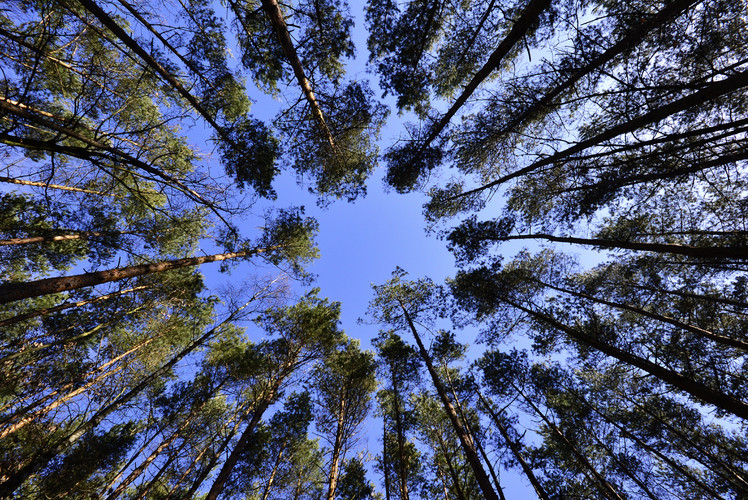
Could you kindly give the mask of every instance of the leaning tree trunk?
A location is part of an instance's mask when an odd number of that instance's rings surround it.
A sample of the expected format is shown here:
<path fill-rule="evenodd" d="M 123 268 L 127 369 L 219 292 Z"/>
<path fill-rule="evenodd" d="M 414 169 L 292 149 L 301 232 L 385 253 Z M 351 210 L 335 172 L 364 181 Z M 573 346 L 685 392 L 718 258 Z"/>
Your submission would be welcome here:
<path fill-rule="evenodd" d="M 483 467 L 474 444 L 469 433 L 467 432 L 459 418 L 434 367 L 430 357 L 424 346 L 412 320 L 407 310 L 399 299 L 398 301 L 416 341 L 421 355 L 426 365 L 435 387 L 453 427 L 459 438 L 467 460 L 471 467 L 485 499 L 492 500 L 499 500 Z"/>
<path fill-rule="evenodd" d="M 245 257 L 268 251 L 265 247 L 251 250 L 198 257 L 194 257 L 125 267 L 93 272 L 70 276 L 47 278 L 28 282 L 8 283 L 0 285 L 0 304 L 3 304 L 24 299 L 73 290 L 105 283 L 186 267 L 196 266 L 206 263 Z"/>

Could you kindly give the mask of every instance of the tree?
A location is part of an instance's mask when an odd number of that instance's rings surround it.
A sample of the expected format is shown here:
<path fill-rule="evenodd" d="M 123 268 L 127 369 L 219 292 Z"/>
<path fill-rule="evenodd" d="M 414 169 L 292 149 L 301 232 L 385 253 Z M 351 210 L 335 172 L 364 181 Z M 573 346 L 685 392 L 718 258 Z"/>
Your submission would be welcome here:
<path fill-rule="evenodd" d="M 373 353 L 360 350 L 358 341 L 350 340 L 328 356 L 315 372 L 314 380 L 317 396 L 316 426 L 331 446 L 327 499 L 335 500 L 340 474 L 340 469 L 347 451 L 353 444 L 354 437 L 370 411 L 371 403 L 371 395 L 376 386 Z"/>
<path fill-rule="evenodd" d="M 414 424 L 413 411 L 407 404 L 409 397 L 417 386 L 422 363 L 415 350 L 393 331 L 382 331 L 375 345 L 378 355 L 378 371 L 383 388 L 377 394 L 379 410 L 383 420 L 384 430 L 382 438 L 383 446 L 380 465 L 380 469 L 384 477 L 387 497 L 394 497 L 406 500 L 410 497 L 410 492 L 422 485 L 420 454 L 413 441 L 408 438 L 408 434 L 412 433 Z"/>
<path fill-rule="evenodd" d="M 486 498 L 498 498 L 484 469 L 472 438 L 465 428 L 465 424 L 458 415 L 435 368 L 431 358 L 422 341 L 414 322 L 417 317 L 421 322 L 434 315 L 434 309 L 439 306 L 438 301 L 440 292 L 432 282 L 426 279 L 415 282 L 402 281 L 407 273 L 399 268 L 393 273 L 393 278 L 383 285 L 373 287 L 375 291 L 375 298 L 371 301 L 369 310 L 372 317 L 382 323 L 409 330 L 416 340 L 421 358 L 426 366 L 442 404 L 459 439 L 464 453 L 483 494 Z"/>

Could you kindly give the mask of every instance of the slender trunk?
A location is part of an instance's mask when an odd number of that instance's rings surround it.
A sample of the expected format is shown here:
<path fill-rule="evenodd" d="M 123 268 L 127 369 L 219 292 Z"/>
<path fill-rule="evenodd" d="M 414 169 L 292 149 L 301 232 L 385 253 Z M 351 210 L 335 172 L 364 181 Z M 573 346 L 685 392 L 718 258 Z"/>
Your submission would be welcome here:
<path fill-rule="evenodd" d="M 78 140 L 91 147 L 61 146 L 50 142 L 24 138 L 19 138 L 19 144 L 33 148 L 57 151 L 76 157 L 89 160 L 93 157 L 100 157 L 116 161 L 122 161 L 167 182 L 167 184 L 179 189 L 188 195 L 193 201 L 208 207 L 218 216 L 224 219 L 212 203 L 197 192 L 187 186 L 181 181 L 122 150 L 108 145 L 90 137 L 89 135 L 75 131 L 60 124 L 65 122 L 63 118 L 56 117 L 48 119 L 45 112 L 33 109 L 23 104 L 6 99 L 0 97 L 0 110 L 32 122 L 38 125 Z M 107 156 L 105 152 L 111 154 L 114 158 Z"/>
<path fill-rule="evenodd" d="M 516 386 L 513 386 L 523 398 L 528 405 L 543 421 L 556 437 L 562 441 L 586 469 L 592 474 L 602 487 L 605 496 L 618 500 L 623 500 L 617 491 L 597 470 L 590 462 L 587 458 L 564 434 L 532 401 L 529 397 Z"/>
<path fill-rule="evenodd" d="M 346 403 L 345 394 L 342 394 L 341 406 L 338 414 L 335 441 L 333 445 L 332 456 L 328 486 L 327 500 L 335 500 L 338 480 L 339 476 L 340 462 L 342 458 L 344 430 L 343 428 L 346 410 Z"/>
<path fill-rule="evenodd" d="M 612 458 L 623 470 L 626 475 L 652 500 L 660 500 L 642 480 L 638 477 L 636 473 L 632 472 L 627 464 L 623 463 L 618 454 L 602 441 L 595 431 L 589 432 L 588 430 L 587 434 L 590 435 L 597 444 L 604 449 L 608 456 Z"/>
<path fill-rule="evenodd" d="M 101 284 L 179 268 L 196 266 L 206 263 L 246 257 L 267 251 L 268 249 L 259 248 L 251 250 L 198 257 L 193 257 L 125 267 L 93 272 L 70 276 L 47 278 L 28 282 L 14 283 L 7 283 L 0 285 L 0 304 L 7 303 L 27 298 L 35 297 L 93 286 Z"/>
<path fill-rule="evenodd" d="M 218 431 L 214 435 L 212 442 L 220 439 L 230 424 L 234 423 L 234 426 L 226 434 L 217 450 L 213 451 L 208 463 L 203 467 L 202 471 L 198 474 L 188 492 L 181 497 L 185 499 L 191 499 L 213 469 L 226 448 L 238 431 L 239 428 L 251 409 L 245 405 L 235 411 L 233 415 L 225 421 Z M 177 489 L 193 469 L 209 451 L 210 445 L 206 444 L 195 457 L 188 467 L 184 468 L 181 475 L 164 500 L 169 500 L 177 493 Z"/>
<path fill-rule="evenodd" d="M 420 354 L 426 365 L 435 387 L 454 429 L 458 436 L 467 460 L 471 467 L 485 499 L 492 500 L 498 500 L 498 497 L 491 484 L 490 480 L 484 470 L 474 444 L 457 415 L 455 410 L 434 367 L 430 357 L 427 352 L 408 312 L 401 301 L 400 306 L 405 316 L 407 322 L 419 348 Z"/>
<path fill-rule="evenodd" d="M 459 477 L 459 476 L 454 468 L 452 461 L 452 457 L 449 452 L 441 434 L 438 429 L 435 429 L 435 435 L 443 454 L 448 471 L 452 480 L 456 495 L 458 500 L 467 500 L 463 491 Z"/>
<path fill-rule="evenodd" d="M 83 231 L 72 234 L 47 236 L 39 236 L 19 238 L 13 238 L 4 240 L 0 240 L 0 246 L 23 245 L 37 243 L 44 243 L 75 240 L 90 240 L 94 237 L 103 237 L 116 235 L 135 234 L 135 231 L 98 232 L 96 231 Z"/>
<path fill-rule="evenodd" d="M 0 182 L 12 183 L 21 185 L 41 187 L 48 189 L 53 189 L 92 194 L 103 196 L 122 198 L 121 196 L 101 192 L 93 190 L 61 185 L 51 184 L 43 182 L 30 181 L 0 176 Z"/>
<path fill-rule="evenodd" d="M 153 435 L 146 439 L 137 451 L 131 454 L 130 459 L 122 465 L 118 465 L 119 469 L 116 475 L 114 475 L 108 483 L 99 490 L 103 492 L 112 491 L 114 485 L 118 483 L 124 474 L 146 450 L 159 435 L 163 428 L 157 428 L 153 433 Z"/>
<path fill-rule="evenodd" d="M 275 460 L 270 476 L 268 479 L 261 497 L 261 500 L 267 500 L 270 494 L 271 490 L 277 471 L 282 459 L 286 446 L 287 438 L 285 438 Z"/>
<path fill-rule="evenodd" d="M 724 246 L 698 247 L 686 245 L 627 241 L 605 239 L 556 236 L 551 234 L 540 233 L 536 234 L 509 235 L 495 239 L 499 241 L 538 239 L 556 242 L 585 245 L 608 249 L 623 249 L 681 255 L 698 259 L 725 259 L 748 260 L 748 247 L 742 246 Z"/>
<path fill-rule="evenodd" d="M 135 500 L 143 500 L 153 487 L 159 481 L 161 477 L 173 462 L 176 460 L 177 456 L 175 453 L 174 455 L 170 455 L 166 461 L 153 478 L 149 482 L 147 486 L 141 486 L 137 497 L 135 497 Z"/>
<path fill-rule="evenodd" d="M 161 442 L 158 447 L 121 482 L 105 500 L 116 500 L 127 486 L 137 479 L 163 451 L 175 441 L 194 420 L 209 401 L 211 397 L 207 397 L 196 406 L 191 409 L 190 412 L 183 422 L 172 433 L 167 439 Z M 212 390 L 212 394 L 216 393 L 227 379 L 220 383 Z M 133 459 L 137 458 L 139 454 L 133 457 Z M 115 484 L 116 480 L 114 480 L 111 485 Z M 108 487 L 105 491 L 109 491 Z"/>
<path fill-rule="evenodd" d="M 740 491 L 748 491 L 748 478 L 744 477 L 745 471 L 737 471 L 731 466 L 723 461 L 721 457 L 709 451 L 692 439 L 690 435 L 668 424 L 667 420 L 658 415 L 654 414 L 648 406 L 642 405 L 635 401 L 631 401 L 635 406 L 645 413 L 656 419 L 671 433 L 677 436 L 699 453 L 704 455 L 700 457 L 691 450 L 680 448 L 682 454 L 690 459 L 697 461 L 717 474 L 736 485 Z M 745 457 L 741 456 L 735 454 L 734 450 L 725 450 L 717 443 L 712 443 L 727 455 L 732 454 L 734 458 L 742 462 L 746 461 Z M 714 468 L 715 464 L 719 465 L 732 479 L 726 477 Z M 599 410 L 593 408 L 596 412 L 601 414 Z M 603 419 L 608 417 L 603 415 Z M 675 442 L 670 444 L 675 446 Z M 735 483 L 737 480 L 739 484 Z"/>
<path fill-rule="evenodd" d="M 223 127 L 218 124 L 215 119 L 182 84 L 157 61 L 153 57 L 149 51 L 142 47 L 112 18 L 93 0 L 77 0 L 81 5 L 92 14 L 109 30 L 131 50 L 136 54 L 153 70 L 186 100 L 208 123 L 225 142 L 238 150 L 237 145 L 230 139 Z"/>
<path fill-rule="evenodd" d="M 394 404 L 396 431 L 398 450 L 398 469 L 397 473 L 399 480 L 400 499 L 404 500 L 408 500 L 409 496 L 407 482 L 407 471 L 404 450 L 405 437 L 402 419 L 402 415 L 400 409 L 401 399 L 395 378 L 394 367 L 392 367 L 392 380 L 393 386 Z"/>
<path fill-rule="evenodd" d="M 593 59 L 529 106 L 510 117 L 508 123 L 497 132 L 495 136 L 500 137 L 512 131 L 522 123 L 530 120 L 549 107 L 554 100 L 564 92 L 570 89 L 585 76 L 600 68 L 624 52 L 641 43 L 649 32 L 659 28 L 682 13 L 698 0 L 677 0 L 667 5 L 660 11 L 652 16 L 632 30 L 604 52 Z"/>
<path fill-rule="evenodd" d="M 384 476 L 385 496 L 385 500 L 390 500 L 390 486 L 388 466 L 389 464 L 389 456 L 387 452 L 387 434 L 386 421 L 383 415 L 382 421 L 383 423 L 383 441 L 382 464 L 382 468 Z"/>
<path fill-rule="evenodd" d="M 651 312 L 641 308 L 625 304 L 610 301 L 579 292 L 549 284 L 537 279 L 531 278 L 532 281 L 548 288 L 574 296 L 623 310 L 636 313 L 649 318 L 669 324 L 699 336 L 704 337 L 724 345 L 741 349 L 748 352 L 748 342 L 746 342 L 721 335 L 689 324 L 683 323 L 673 318 Z"/>
<path fill-rule="evenodd" d="M 51 342 L 47 344 L 38 345 L 19 350 L 0 359 L 0 363 L 8 362 L 19 357 L 52 347 L 82 340 L 91 336 L 98 331 L 103 329 L 117 321 L 108 321 L 105 323 L 101 323 L 89 330 L 80 334 L 74 336 Z M 121 319 L 130 314 L 135 313 L 147 307 L 147 304 L 143 304 L 126 312 L 116 319 Z M 22 345 L 25 346 L 33 342 L 29 340 Z M 41 358 L 47 357 L 49 353 Z"/>
<path fill-rule="evenodd" d="M 508 430 L 499 417 L 477 388 L 476 388 L 478 396 L 489 414 L 499 430 L 504 440 L 507 444 L 516 460 L 520 465 L 525 475 L 529 480 L 540 500 L 550 500 L 549 496 L 536 476 L 528 463 L 524 458 L 518 445 L 510 436 Z"/>
<path fill-rule="evenodd" d="M 29 423 L 39 419 L 46 414 L 70 400 L 76 396 L 85 392 L 93 386 L 115 374 L 122 370 L 125 366 L 119 366 L 111 370 L 104 372 L 108 367 L 120 361 L 160 337 L 160 336 L 149 337 L 132 348 L 100 366 L 90 373 L 103 372 L 95 378 L 61 397 L 45 407 L 23 418 L 18 422 L 0 432 L 0 440 L 19 430 Z"/>
<path fill-rule="evenodd" d="M 255 428 L 260 421 L 263 414 L 273 401 L 285 378 L 291 374 L 297 359 L 299 351 L 297 350 L 284 364 L 270 388 L 253 412 L 252 418 L 247 425 L 215 479 L 206 497 L 206 500 L 216 500 L 223 489 L 234 467 L 254 436 L 254 432 Z"/>
<path fill-rule="evenodd" d="M 601 416 L 607 422 L 615 427 L 623 436 L 633 440 L 638 446 L 653 455 L 667 464 L 672 468 L 682 474 L 692 483 L 706 492 L 710 497 L 723 500 L 724 498 L 698 478 L 677 462 L 652 446 L 642 440 L 631 431 L 620 425 L 620 423 L 609 417 L 585 401 L 586 405 Z M 576 397 L 581 401 L 581 395 Z"/>
<path fill-rule="evenodd" d="M 5 327 L 29 319 L 41 316 L 46 316 L 50 314 L 77 307 L 93 304 L 126 294 L 151 288 L 151 285 L 144 285 L 106 294 L 90 299 L 82 300 L 73 302 L 69 302 L 52 307 L 40 309 L 5 319 L 0 321 L 0 327 Z"/>
<path fill-rule="evenodd" d="M 332 134 L 327 124 L 326 120 L 308 79 L 305 74 L 303 66 L 298 56 L 292 40 L 284 17 L 280 7 L 276 0 L 261 0 L 262 6 L 277 36 L 282 49 L 285 56 L 292 68 L 298 83 L 310 107 L 312 114 L 316 120 L 321 133 L 324 139 L 328 144 L 332 152 L 336 152 L 337 148 Z"/>
<path fill-rule="evenodd" d="M 712 83 L 708 86 L 696 92 L 654 109 L 620 124 L 616 125 L 593 137 L 579 142 L 573 146 L 536 161 L 529 165 L 481 186 L 453 196 L 451 199 L 463 197 L 495 187 L 515 178 L 527 175 L 545 166 L 553 164 L 566 159 L 591 147 L 595 146 L 620 135 L 632 132 L 640 128 L 660 121 L 672 115 L 716 99 L 742 88 L 748 84 L 748 71 L 743 71 L 721 80 Z"/>
<path fill-rule="evenodd" d="M 484 81 L 500 66 L 502 61 L 512 49 L 528 32 L 543 11 L 551 4 L 551 0 L 530 0 L 524 10 L 507 35 L 500 43 L 483 66 L 476 73 L 447 111 L 430 131 L 426 139 L 419 149 L 420 156 L 440 134 L 479 86 Z"/>
<path fill-rule="evenodd" d="M 674 295 L 682 298 L 698 300 L 702 300 L 708 302 L 712 302 L 727 305 L 743 309 L 748 309 L 748 303 L 743 302 L 722 297 L 709 296 L 687 292 L 680 290 L 673 290 L 657 288 L 646 286 L 638 285 L 630 283 L 622 284 L 618 282 L 603 281 L 602 284 L 612 285 L 618 287 L 629 287 L 641 290 L 650 291 L 666 295 Z"/>
<path fill-rule="evenodd" d="M 495 485 L 496 485 L 496 490 L 501 500 L 506 500 L 500 482 L 492 464 L 479 439 L 473 431 L 471 426 L 467 424 L 466 428 L 470 434 L 472 439 L 476 446 L 487 467 Z M 468 418 L 464 411 L 459 398 L 456 392 L 451 378 L 447 366 L 443 366 L 445 375 L 446 376 L 450 391 L 453 397 L 456 408 L 462 421 L 468 423 Z"/>
<path fill-rule="evenodd" d="M 555 328 L 565 333 L 571 338 L 591 347 L 628 365 L 635 367 L 696 398 L 735 415 L 743 419 L 748 419 L 748 404 L 735 398 L 686 377 L 643 358 L 639 357 L 572 328 L 548 316 L 523 306 L 505 298 L 501 298 L 504 302 L 526 313 L 537 320 Z"/>
<path fill-rule="evenodd" d="M 444 500 L 450 500 L 449 496 L 449 492 L 447 484 L 446 479 L 444 476 L 444 472 L 442 470 L 441 465 L 437 462 L 436 464 L 437 474 L 442 483 L 442 487 L 444 495 Z"/>

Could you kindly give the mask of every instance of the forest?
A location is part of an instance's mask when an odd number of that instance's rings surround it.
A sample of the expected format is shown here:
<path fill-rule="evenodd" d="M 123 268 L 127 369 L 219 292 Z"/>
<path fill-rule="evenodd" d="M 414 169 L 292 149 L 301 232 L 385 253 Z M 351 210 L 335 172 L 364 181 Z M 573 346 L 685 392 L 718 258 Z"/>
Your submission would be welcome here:
<path fill-rule="evenodd" d="M 0 14 L 0 499 L 449 500 L 535 498 L 542 500 L 748 499 L 748 2 L 735 0 L 367 0 L 91 0 L 3 0 Z M 342 319 L 350 293 L 329 296 L 315 267 L 329 234 L 339 245 L 348 235 L 323 220 L 373 198 L 380 207 L 409 198 L 425 200 L 420 208 L 397 217 L 418 222 L 419 238 L 437 242 L 454 261 L 446 272 L 421 255 L 429 274 L 412 274 L 398 262 L 376 284 L 356 273 L 332 269 L 332 281 L 368 289 L 360 326 Z M 410 243 L 393 238 L 376 244 L 406 254 Z"/>

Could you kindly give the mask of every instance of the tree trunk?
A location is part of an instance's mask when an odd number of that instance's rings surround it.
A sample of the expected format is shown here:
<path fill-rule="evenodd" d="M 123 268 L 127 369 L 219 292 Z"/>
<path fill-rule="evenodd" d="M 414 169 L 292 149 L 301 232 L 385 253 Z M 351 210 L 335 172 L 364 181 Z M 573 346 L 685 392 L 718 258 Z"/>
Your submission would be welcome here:
<path fill-rule="evenodd" d="M 560 287 L 532 278 L 531 281 L 554 290 L 559 291 L 577 297 L 586 299 L 596 303 L 602 304 L 619 309 L 636 313 L 649 318 L 669 324 L 699 336 L 707 338 L 715 342 L 728 346 L 737 348 L 748 352 L 748 342 L 746 342 L 721 335 L 714 332 L 681 322 L 673 318 L 654 313 L 638 307 L 606 300 L 593 296 L 572 290 Z"/>
<path fill-rule="evenodd" d="M 30 181 L 0 176 L 0 182 L 12 183 L 22 185 L 41 187 L 48 189 L 53 189 L 92 194 L 111 197 L 122 198 L 122 196 L 105 193 L 93 190 L 61 185 L 51 184 L 43 182 Z"/>
<path fill-rule="evenodd" d="M 498 68 L 504 58 L 519 41 L 524 37 L 543 11 L 551 4 L 551 0 L 530 0 L 519 18 L 515 22 L 511 30 L 494 51 L 486 62 L 475 74 L 471 80 L 465 87 L 461 93 L 435 126 L 431 128 L 426 139 L 419 148 L 419 157 L 440 134 L 457 112 L 466 102 L 484 80 L 489 77 L 492 72 Z"/>
<path fill-rule="evenodd" d="M 550 500 L 550 498 L 535 475 L 532 469 L 522 455 L 519 446 L 511 438 L 508 431 L 490 405 L 486 400 L 477 387 L 476 388 L 477 394 L 489 414 L 496 425 L 515 458 L 520 465 L 525 475 L 529 480 L 540 500 Z"/>
<path fill-rule="evenodd" d="M 284 380 L 292 372 L 298 353 L 295 353 L 292 357 L 285 362 L 272 385 L 254 410 L 252 418 L 247 425 L 239 439 L 221 468 L 206 497 L 206 500 L 216 500 L 223 489 L 234 467 L 242 454 L 249 444 L 254 434 L 255 428 L 260 421 L 263 414 L 273 401 Z"/>
<path fill-rule="evenodd" d="M 97 303 L 108 299 L 126 294 L 151 288 L 151 285 L 144 285 L 114 292 L 104 295 L 95 298 L 61 304 L 53 307 L 40 309 L 2 320 L 0 320 L 0 327 L 12 325 L 25 320 L 47 315 L 68 309 Z"/>
<path fill-rule="evenodd" d="M 523 397 L 525 401 L 532 409 L 543 421 L 553 433 L 558 438 L 562 441 L 586 469 L 590 471 L 595 478 L 600 484 L 605 495 L 617 500 L 623 500 L 617 491 L 597 470 L 589 461 L 587 458 L 561 431 L 532 401 L 529 397 L 516 386 L 514 386 L 517 391 Z"/>
<path fill-rule="evenodd" d="M 19 469 L 15 474 L 8 476 L 6 480 L 0 484 L 0 498 L 12 495 L 15 490 L 19 487 L 34 473 L 45 466 L 58 455 L 74 443 L 82 436 L 93 429 L 101 422 L 119 408 L 128 403 L 137 396 L 153 382 L 186 356 L 202 345 L 214 335 L 222 325 L 234 319 L 239 312 L 247 306 L 249 301 L 223 321 L 207 332 L 155 371 L 143 378 L 141 382 L 134 386 L 129 391 L 107 406 L 99 410 L 87 421 L 79 426 L 71 433 L 51 443 L 47 449 L 39 452 L 26 464 Z"/>
<path fill-rule="evenodd" d="M 385 500 L 390 500 L 390 486 L 388 470 L 388 460 L 389 460 L 387 452 L 387 434 L 386 423 L 384 415 L 382 419 L 383 425 L 383 441 L 382 464 L 382 468 L 384 476 L 385 496 Z"/>
<path fill-rule="evenodd" d="M 129 278 L 186 267 L 196 266 L 206 263 L 250 256 L 267 251 L 269 249 L 260 248 L 245 251 L 179 259 L 93 272 L 70 276 L 47 278 L 28 282 L 14 283 L 7 283 L 0 285 L 0 304 L 7 303 L 28 298 L 63 292 Z"/>
<path fill-rule="evenodd" d="M 398 450 L 398 469 L 397 473 L 399 480 L 400 499 L 404 500 L 408 500 L 409 496 L 407 482 L 407 474 L 404 453 L 404 447 L 405 439 L 401 413 L 400 408 L 401 398 L 396 384 L 395 386 L 395 374 L 393 369 L 392 374 L 396 431 Z"/>
<path fill-rule="evenodd" d="M 90 240 L 94 237 L 101 237 L 117 235 L 134 234 L 136 232 L 132 231 L 100 232 L 94 231 L 83 231 L 72 234 L 47 236 L 39 236 L 19 238 L 13 238 L 4 240 L 0 240 L 0 246 L 23 245 L 37 243 L 44 243 L 75 240 Z"/>
<path fill-rule="evenodd" d="M 429 355 L 424 346 L 408 312 L 400 300 L 398 299 L 410 329 L 413 334 L 419 348 L 420 354 L 426 365 L 435 387 L 453 427 L 459 438 L 467 460 L 471 467 L 485 499 L 492 500 L 498 500 L 498 497 L 491 484 L 490 480 L 484 470 L 474 444 L 471 438 L 460 421 L 453 406 L 448 397 L 443 385 L 440 380 Z"/>
<path fill-rule="evenodd" d="M 596 69 L 600 68 L 625 51 L 640 44 L 648 33 L 663 26 L 664 24 L 677 17 L 692 5 L 696 3 L 696 0 L 677 0 L 667 5 L 658 13 L 650 17 L 618 41 L 604 52 L 593 59 L 525 109 L 510 117 L 508 123 L 495 134 L 499 137 L 511 132 L 519 125 L 531 119 L 544 110 L 549 108 L 553 101 L 564 92 L 570 89 L 581 79 Z"/>
<path fill-rule="evenodd" d="M 317 122 L 321 133 L 324 139 L 328 144 L 332 152 L 337 152 L 337 147 L 335 141 L 326 121 L 323 113 L 315 95 L 307 78 L 302 64 L 298 56 L 292 40 L 284 17 L 279 5 L 276 0 L 262 0 L 262 7 L 275 31 L 284 54 L 292 68 L 298 83 L 310 107 L 312 114 Z"/>
<path fill-rule="evenodd" d="M 533 239 L 539 239 L 556 242 L 593 246 L 608 249 L 623 249 L 681 255 L 698 259 L 725 259 L 748 260 L 748 247 L 738 246 L 697 247 L 687 245 L 626 241 L 592 238 L 585 238 L 556 236 L 551 234 L 539 233 L 535 234 L 512 235 L 500 237 L 496 241 L 503 241 Z"/>
<path fill-rule="evenodd" d="M 591 336 L 578 331 L 548 316 L 523 306 L 505 298 L 501 298 L 504 302 L 526 313 L 532 317 L 565 333 L 571 338 L 593 348 L 626 364 L 644 371 L 694 397 L 744 419 L 748 420 L 748 404 L 733 397 L 711 388 L 703 384 L 687 378 L 673 371 L 611 345 Z"/>
<path fill-rule="evenodd" d="M 620 124 L 613 126 L 607 130 L 593 137 L 579 142 L 573 146 L 536 161 L 529 165 L 481 186 L 455 195 L 449 199 L 460 198 L 498 186 L 515 178 L 527 175 L 541 168 L 566 159 L 582 151 L 623 134 L 632 132 L 640 128 L 662 120 L 669 116 L 718 98 L 740 89 L 748 84 L 748 71 L 743 71 L 721 80 L 712 83 L 708 86 L 696 92 L 654 109 Z"/>
<path fill-rule="evenodd" d="M 342 396 L 340 412 L 338 414 L 336 434 L 335 441 L 333 445 L 331 465 L 330 466 L 330 474 L 328 486 L 327 500 L 335 500 L 337 485 L 339 477 L 339 473 L 343 444 L 343 428 L 346 409 L 345 395 Z"/>

